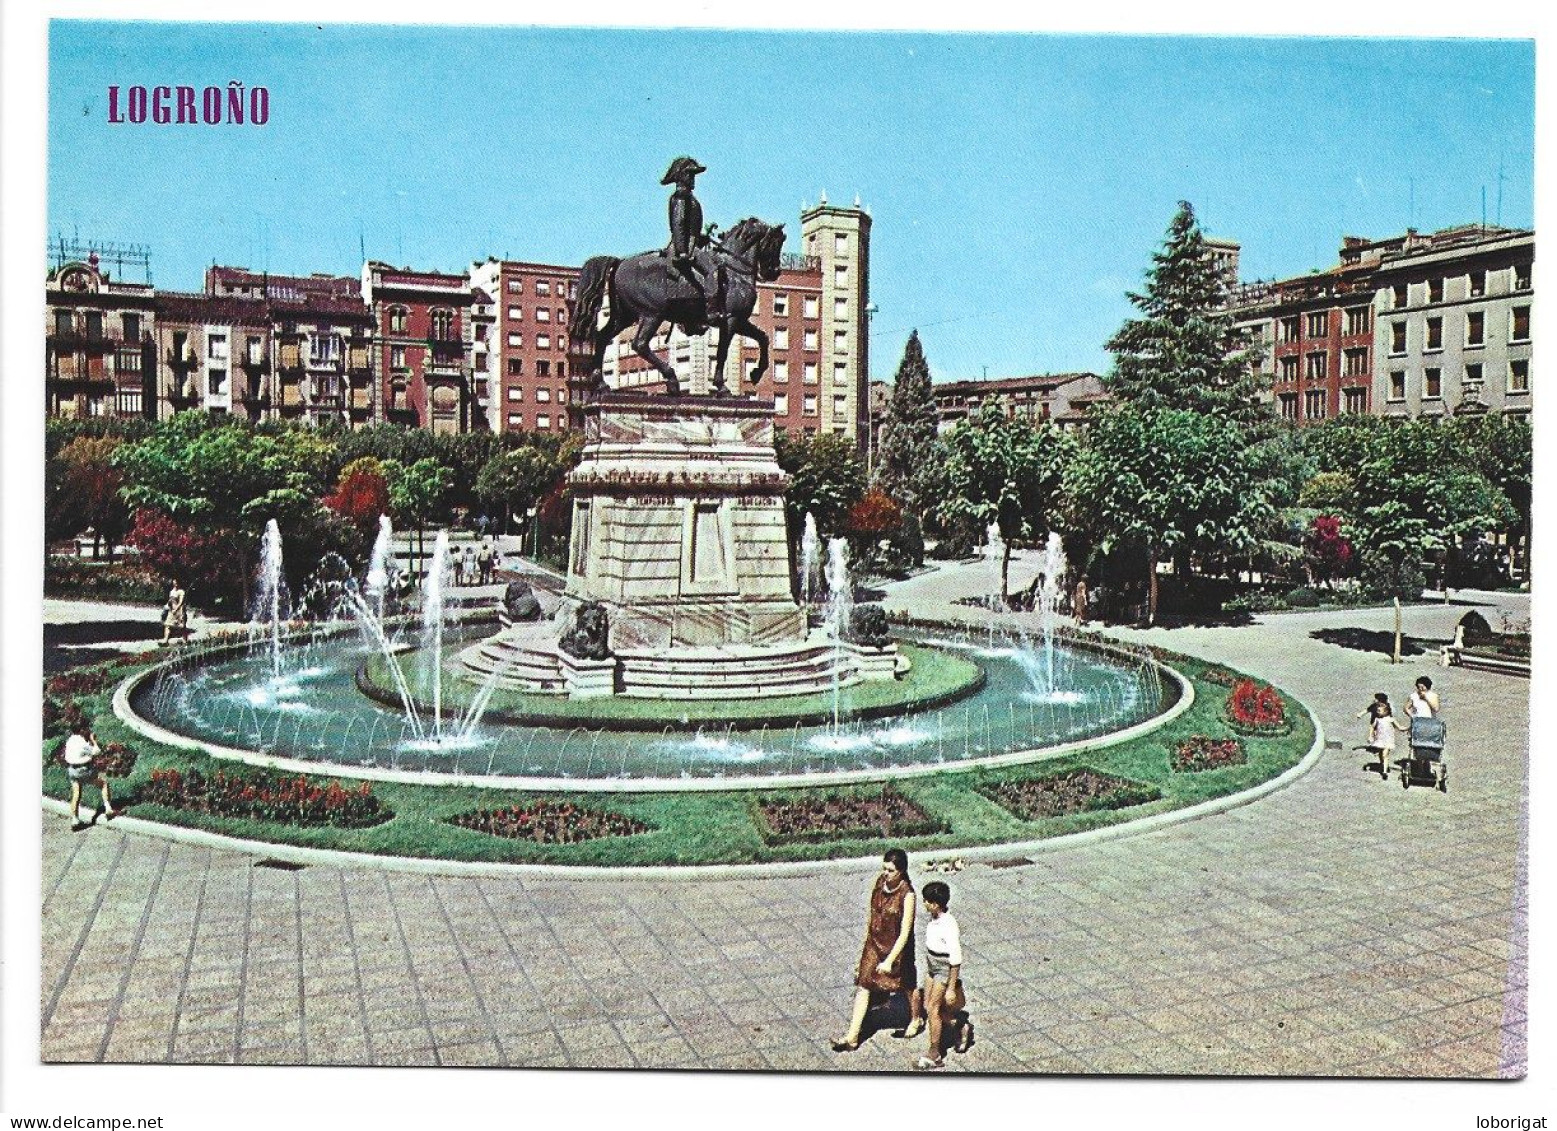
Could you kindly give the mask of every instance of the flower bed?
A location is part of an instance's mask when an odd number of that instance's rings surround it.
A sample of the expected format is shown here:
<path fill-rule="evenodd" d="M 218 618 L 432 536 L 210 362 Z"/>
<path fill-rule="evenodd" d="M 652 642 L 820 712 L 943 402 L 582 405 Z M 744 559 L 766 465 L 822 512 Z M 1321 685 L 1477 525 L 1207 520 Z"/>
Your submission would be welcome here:
<path fill-rule="evenodd" d="M 358 828 L 379 824 L 393 816 L 372 793 L 368 781 L 351 788 L 334 779 L 321 786 L 303 775 L 285 776 L 267 774 L 239 775 L 219 771 L 206 775 L 196 770 L 154 769 L 149 782 L 137 791 L 137 801 L 231 818 L 266 820 L 292 825 Z"/>
<path fill-rule="evenodd" d="M 620 813 L 582 808 L 569 802 L 540 801 L 496 810 L 479 809 L 450 818 L 449 823 L 479 832 L 510 839 L 545 844 L 570 844 L 608 837 L 624 837 L 651 831 L 650 825 Z"/>
<path fill-rule="evenodd" d="M 44 689 L 46 696 L 62 700 L 72 699 L 76 696 L 94 694 L 103 690 L 112 681 L 113 675 L 105 666 L 79 668 L 61 673 L 45 680 Z"/>
<path fill-rule="evenodd" d="M 1241 765 L 1247 763 L 1247 754 L 1242 742 L 1235 738 L 1217 739 L 1197 734 L 1178 744 L 1173 753 L 1171 764 L 1174 772 L 1200 772 L 1235 765 Z"/>
<path fill-rule="evenodd" d="M 1280 693 L 1270 686 L 1251 679 L 1243 679 L 1236 683 L 1228 697 L 1224 712 L 1225 719 L 1236 732 L 1247 735 L 1282 735 L 1290 732 L 1291 728 Z"/>
<path fill-rule="evenodd" d="M 1213 666 L 1208 666 L 1201 676 L 1204 681 L 1224 687 L 1231 688 L 1238 682 L 1240 677 L 1227 669 Z"/>
<path fill-rule="evenodd" d="M 1083 767 L 1058 774 L 1042 777 L 986 783 L 978 787 L 979 792 L 1019 818 L 1029 821 L 1097 810 L 1115 810 L 1156 800 L 1162 796 L 1156 787 L 1120 778 Z"/>
<path fill-rule="evenodd" d="M 793 799 L 781 798 L 756 800 L 751 808 L 758 833 L 767 842 L 880 838 L 889 839 L 922 836 L 944 831 L 945 827 L 916 803 L 888 784 L 868 793 L 836 793 L 817 798 Z"/>

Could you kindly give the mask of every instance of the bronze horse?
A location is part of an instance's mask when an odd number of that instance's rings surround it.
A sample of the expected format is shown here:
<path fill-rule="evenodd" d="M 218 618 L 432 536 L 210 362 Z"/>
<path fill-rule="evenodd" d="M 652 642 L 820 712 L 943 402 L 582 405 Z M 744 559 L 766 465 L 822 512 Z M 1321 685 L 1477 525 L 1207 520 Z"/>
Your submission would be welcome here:
<path fill-rule="evenodd" d="M 574 356 L 592 356 L 590 393 L 597 393 L 605 387 L 602 371 L 605 350 L 619 333 L 637 323 L 633 349 L 664 377 L 668 396 L 680 396 L 680 384 L 673 368 L 649 347 L 664 322 L 674 322 L 690 335 L 715 327 L 719 328 L 713 395 L 729 395 L 723 372 L 731 338 L 737 334 L 758 342 L 760 357 L 748 380 L 756 384 L 769 365 L 769 337 L 750 320 L 757 301 L 757 282 L 772 282 L 779 277 L 784 226 L 771 226 L 755 218 L 745 219 L 714 242 L 704 242 L 694 253 L 710 279 L 719 279 L 713 301 L 678 271 L 664 250 L 643 253 L 623 260 L 608 256 L 590 258 L 581 271 L 569 334 Z M 609 317 L 603 326 L 597 324 L 604 299 L 609 298 Z"/>

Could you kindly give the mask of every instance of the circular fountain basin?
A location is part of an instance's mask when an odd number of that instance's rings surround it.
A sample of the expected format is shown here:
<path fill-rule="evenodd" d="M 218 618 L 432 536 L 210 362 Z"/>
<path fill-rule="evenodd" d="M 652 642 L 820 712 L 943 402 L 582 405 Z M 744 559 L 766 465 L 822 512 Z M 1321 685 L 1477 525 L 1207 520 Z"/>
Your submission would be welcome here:
<path fill-rule="evenodd" d="M 447 708 L 439 726 L 426 717 L 414 726 L 406 714 L 360 693 L 356 679 L 369 654 L 361 640 L 347 634 L 292 648 L 278 673 L 269 652 L 233 652 L 170 662 L 125 681 L 115 698 L 115 710 L 128 725 L 155 740 L 219 757 L 289 770 L 373 779 L 500 788 L 635 791 L 751 788 L 884 779 L 962 768 L 1031 762 L 1123 741 L 1162 725 L 1189 707 L 1193 693 L 1187 680 L 1147 655 L 1093 644 L 1061 643 L 1050 653 L 926 632 L 910 646 L 972 664 L 982 679 L 957 702 L 894 709 L 881 717 L 852 717 L 851 688 L 841 692 L 837 719 L 782 716 L 709 723 L 707 702 L 682 704 L 683 712 L 636 733 L 610 729 L 598 720 L 550 725 L 463 718 Z"/>

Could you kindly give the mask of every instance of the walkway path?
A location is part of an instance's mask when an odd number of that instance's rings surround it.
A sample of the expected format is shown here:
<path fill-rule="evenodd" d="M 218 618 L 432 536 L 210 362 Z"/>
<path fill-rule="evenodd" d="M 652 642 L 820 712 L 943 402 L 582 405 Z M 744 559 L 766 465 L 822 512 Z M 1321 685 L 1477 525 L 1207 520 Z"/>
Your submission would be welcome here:
<path fill-rule="evenodd" d="M 1236 665 L 1282 684 L 1316 707 L 1328 733 L 1349 747 L 1360 736 L 1351 714 L 1379 688 L 1402 698 L 1414 673 L 1428 669 L 1444 691 L 1454 769 L 1448 794 L 1381 783 L 1349 749 L 1332 750 L 1295 786 L 1231 812 L 1144 835 L 966 870 L 950 878 L 963 931 L 979 1042 L 953 1071 L 1268 1074 L 1490 1077 L 1522 1074 L 1525 1065 L 1524 812 L 1527 683 L 1487 673 L 1404 666 L 1314 637 L 1324 630 L 1388 628 L 1387 611 L 1271 616 L 1262 626 L 1123 633 Z M 835 871 L 759 880 L 616 882 L 425 877 L 319 866 L 287 871 L 238 854 L 184 846 L 103 826 L 72 835 L 65 820 L 44 815 L 42 1042 L 44 1060 L 904 1070 L 918 1049 L 880 1034 L 855 1055 L 833 1055 L 825 1042 L 843 1023 L 870 875 Z M 917 580 L 908 596 L 925 607 L 983 584 L 972 569 Z M 1443 638 L 1461 608 L 1408 609 L 1410 635 Z"/>

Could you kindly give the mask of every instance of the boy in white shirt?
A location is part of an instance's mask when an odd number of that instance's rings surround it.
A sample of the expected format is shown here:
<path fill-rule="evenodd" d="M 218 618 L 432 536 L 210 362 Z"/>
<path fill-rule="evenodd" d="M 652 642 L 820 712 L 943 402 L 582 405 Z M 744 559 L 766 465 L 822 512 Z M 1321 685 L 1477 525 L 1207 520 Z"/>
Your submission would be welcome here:
<path fill-rule="evenodd" d="M 70 810 L 73 822 L 72 831 L 79 831 L 88 825 L 80 819 L 79 812 L 83 783 L 95 784 L 101 791 L 101 811 L 110 820 L 117 814 L 112 805 L 108 780 L 98 769 L 96 759 L 102 751 L 94 735 L 83 725 L 73 729 L 65 744 L 63 757 L 71 787 Z"/>
<path fill-rule="evenodd" d="M 934 881 L 923 887 L 922 902 L 931 916 L 925 934 L 925 951 L 927 959 L 926 1008 L 928 1019 L 928 1054 L 916 1060 L 915 1069 L 926 1070 L 944 1067 L 944 1041 L 948 1028 L 957 1032 L 955 1047 L 960 1052 L 966 1052 L 973 1039 L 973 1025 L 966 1015 L 966 997 L 960 976 L 963 960 L 958 922 L 949 914 L 950 890 L 944 882 Z"/>

